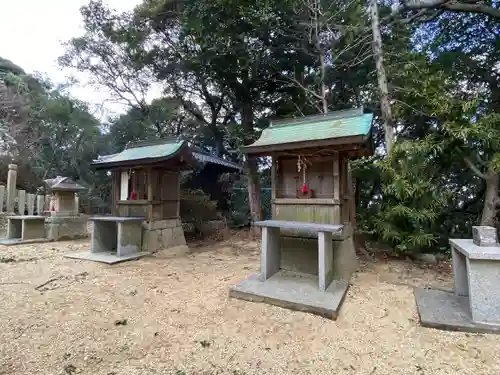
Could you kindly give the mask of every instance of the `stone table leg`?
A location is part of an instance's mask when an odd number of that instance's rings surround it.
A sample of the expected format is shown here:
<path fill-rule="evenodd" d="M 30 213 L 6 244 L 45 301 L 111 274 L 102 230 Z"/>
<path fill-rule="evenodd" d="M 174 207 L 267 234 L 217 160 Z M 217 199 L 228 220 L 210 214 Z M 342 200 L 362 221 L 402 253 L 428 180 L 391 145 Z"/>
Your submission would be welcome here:
<path fill-rule="evenodd" d="M 118 232 L 117 255 L 118 257 L 135 253 L 139 252 L 142 246 L 142 226 L 140 222 L 118 222 Z"/>
<path fill-rule="evenodd" d="M 8 221 L 7 236 L 8 239 L 21 239 L 22 237 L 22 221 L 18 219 L 10 219 L 9 217 Z"/>
<path fill-rule="evenodd" d="M 115 222 L 92 220 L 91 249 L 89 250 L 93 253 L 112 251 L 116 249 L 117 241 L 117 227 Z"/>
<path fill-rule="evenodd" d="M 265 281 L 274 274 L 279 271 L 280 267 L 281 260 L 280 237 L 280 229 L 276 228 L 262 227 L 262 233 L 260 265 L 260 280 Z"/>
<path fill-rule="evenodd" d="M 468 296 L 469 294 L 468 276 L 467 272 L 466 257 L 452 246 L 451 245 L 453 274 L 454 290 L 455 294 L 459 296 Z"/>
<path fill-rule="evenodd" d="M 332 234 L 328 232 L 318 232 L 318 262 L 319 268 L 318 272 L 319 280 L 319 290 L 322 291 L 326 291 L 326 290 L 333 280 L 333 251 Z"/>
<path fill-rule="evenodd" d="M 45 238 L 45 220 L 22 220 L 22 234 L 21 239 L 23 240 L 40 239 Z"/>
<path fill-rule="evenodd" d="M 469 277 L 469 287 L 470 289 L 469 298 L 472 320 L 477 323 L 492 324 L 500 325 L 500 295 L 498 292 L 498 287 L 500 284 L 500 261 L 486 260 L 473 260 L 467 259 L 467 266 Z"/>

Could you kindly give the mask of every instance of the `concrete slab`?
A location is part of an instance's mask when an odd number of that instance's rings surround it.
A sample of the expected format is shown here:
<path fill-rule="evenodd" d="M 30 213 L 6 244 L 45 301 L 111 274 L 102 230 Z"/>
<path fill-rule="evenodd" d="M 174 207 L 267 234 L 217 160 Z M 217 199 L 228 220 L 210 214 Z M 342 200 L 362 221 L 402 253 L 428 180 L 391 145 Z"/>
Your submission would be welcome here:
<path fill-rule="evenodd" d="M 500 246 L 479 246 L 474 243 L 473 239 L 450 239 L 449 242 L 452 247 L 455 248 L 463 254 L 468 258 L 472 260 L 500 260 Z"/>
<path fill-rule="evenodd" d="M 22 240 L 19 238 L 4 238 L 0 239 L 0 245 L 7 246 L 20 245 L 27 244 L 40 243 L 49 242 L 50 240 L 45 238 L 35 239 L 26 240 Z"/>
<path fill-rule="evenodd" d="M 473 322 L 469 311 L 468 298 L 464 296 L 458 296 L 450 291 L 431 289 L 415 288 L 414 292 L 417 308 L 422 326 L 432 328 L 444 330 L 477 333 L 493 333 L 500 334 L 500 325 L 479 324 Z"/>
<path fill-rule="evenodd" d="M 105 221 L 118 222 L 137 221 L 141 222 L 145 220 L 145 218 L 143 217 L 135 217 L 107 216 L 95 216 L 93 217 L 89 217 L 88 220 L 91 221 Z"/>
<path fill-rule="evenodd" d="M 313 275 L 295 272 L 280 270 L 265 281 L 259 281 L 260 274 L 254 274 L 238 284 L 232 287 L 230 291 L 230 297 L 241 299 L 253 302 L 262 302 L 293 310 L 307 312 L 311 313 L 335 320 L 337 317 L 348 288 L 348 283 L 344 281 L 333 281 L 325 292 L 321 292 L 318 288 L 318 277 Z"/>
<path fill-rule="evenodd" d="M 109 264 L 114 264 L 126 261 L 137 259 L 150 254 L 149 252 L 139 252 L 125 255 L 118 257 L 115 252 L 104 252 L 93 253 L 89 251 L 87 252 L 83 252 L 68 254 L 65 255 L 66 258 L 78 259 L 94 261 Z"/>
<path fill-rule="evenodd" d="M 305 222 L 287 221 L 283 220 L 266 220 L 264 221 L 257 221 L 253 223 L 253 225 L 262 227 L 277 228 L 283 229 L 312 230 L 318 232 L 322 232 L 339 233 L 343 230 L 344 226 L 342 225 L 336 225 L 315 223 Z"/>

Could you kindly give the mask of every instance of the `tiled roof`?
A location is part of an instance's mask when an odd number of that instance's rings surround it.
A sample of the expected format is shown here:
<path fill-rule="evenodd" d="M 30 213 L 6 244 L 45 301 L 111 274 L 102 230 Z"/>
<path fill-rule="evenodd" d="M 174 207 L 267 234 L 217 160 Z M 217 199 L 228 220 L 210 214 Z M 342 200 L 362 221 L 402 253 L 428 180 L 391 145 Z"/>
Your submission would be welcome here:
<path fill-rule="evenodd" d="M 176 155 L 187 142 L 177 138 L 164 138 L 159 140 L 138 142 L 127 146 L 122 152 L 109 155 L 101 156 L 93 162 L 94 166 L 116 165 L 125 162 L 137 161 L 139 165 L 141 161 L 149 160 L 153 159 L 153 161 L 166 160 Z M 231 169 L 240 171 L 242 169 L 240 165 L 204 152 L 196 148 L 188 148 L 188 150 L 196 160 L 202 163 L 211 163 L 220 165 Z"/>
<path fill-rule="evenodd" d="M 284 120 L 273 123 L 266 129 L 262 133 L 260 138 L 256 142 L 244 148 L 249 152 L 254 148 L 303 142 L 343 138 L 357 136 L 368 136 L 370 132 L 373 118 L 373 114 L 369 113 L 363 113 L 363 108 L 358 109 L 331 112 L 324 115 L 306 116 L 306 117 Z"/>
<path fill-rule="evenodd" d="M 160 141 L 146 142 L 140 142 L 128 145 L 122 152 L 110 155 L 101 156 L 96 160 L 94 160 L 93 165 L 95 166 L 113 164 L 118 164 L 123 162 L 138 161 L 149 159 L 160 159 L 164 160 L 174 156 L 181 148 L 185 143 L 185 141 L 169 138 Z"/>

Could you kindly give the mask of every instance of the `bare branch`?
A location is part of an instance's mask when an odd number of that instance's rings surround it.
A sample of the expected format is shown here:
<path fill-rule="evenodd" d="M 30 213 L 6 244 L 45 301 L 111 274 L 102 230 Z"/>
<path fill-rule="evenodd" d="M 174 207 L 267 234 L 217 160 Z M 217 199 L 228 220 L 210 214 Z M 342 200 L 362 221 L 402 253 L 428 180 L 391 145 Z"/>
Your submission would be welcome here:
<path fill-rule="evenodd" d="M 406 10 L 438 9 L 440 9 L 456 12 L 461 12 L 481 14 L 487 15 L 500 20 L 500 9 L 489 6 L 485 4 L 482 0 L 467 1 L 431 0 L 411 0 L 405 2 L 391 13 L 394 15 L 402 12 Z"/>
<path fill-rule="evenodd" d="M 464 161 L 471 170 L 479 177 L 486 180 L 486 177 L 472 161 L 469 157 L 464 157 Z"/>

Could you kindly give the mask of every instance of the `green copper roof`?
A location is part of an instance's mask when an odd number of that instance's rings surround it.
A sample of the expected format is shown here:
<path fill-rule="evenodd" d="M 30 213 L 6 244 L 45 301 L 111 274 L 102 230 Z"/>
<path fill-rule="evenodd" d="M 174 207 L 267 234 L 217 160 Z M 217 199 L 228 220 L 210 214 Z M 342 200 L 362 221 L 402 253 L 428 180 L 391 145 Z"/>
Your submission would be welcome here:
<path fill-rule="evenodd" d="M 373 114 L 369 113 L 363 113 L 362 108 L 358 109 L 332 112 L 324 115 L 309 116 L 301 118 L 286 120 L 271 124 L 269 128 L 265 129 L 258 140 L 245 148 L 250 152 L 253 148 L 258 148 L 292 143 L 334 139 L 358 136 L 368 136 L 370 132 L 373 118 Z"/>
<path fill-rule="evenodd" d="M 93 165 L 96 166 L 114 164 L 118 164 L 124 162 L 138 161 L 139 162 L 148 159 L 159 160 L 157 159 L 165 160 L 176 155 L 177 153 L 186 142 L 182 140 L 170 139 L 164 139 L 158 141 L 140 142 L 130 145 L 126 149 L 119 153 L 100 157 L 94 161 Z"/>
<path fill-rule="evenodd" d="M 136 161 L 136 165 L 161 162 L 177 156 L 183 147 L 186 146 L 184 155 L 188 158 L 192 158 L 200 164 L 215 164 L 230 171 L 242 171 L 241 166 L 228 160 L 212 155 L 197 148 L 189 147 L 186 141 L 178 138 L 171 137 L 154 140 L 137 142 L 129 145 L 121 152 L 116 154 L 101 156 L 92 163 L 97 168 L 115 167 L 125 164 L 129 165 Z"/>

